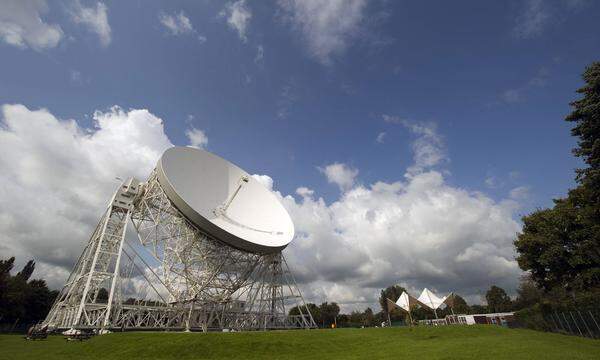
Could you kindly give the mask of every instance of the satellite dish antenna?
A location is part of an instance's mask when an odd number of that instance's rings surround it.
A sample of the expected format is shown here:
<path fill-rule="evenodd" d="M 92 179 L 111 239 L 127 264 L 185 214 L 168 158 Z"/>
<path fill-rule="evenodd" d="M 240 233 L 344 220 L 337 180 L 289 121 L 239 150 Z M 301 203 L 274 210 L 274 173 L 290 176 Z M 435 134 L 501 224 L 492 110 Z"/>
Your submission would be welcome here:
<path fill-rule="evenodd" d="M 271 253 L 280 251 L 290 243 L 294 236 L 294 226 L 288 213 L 273 193 L 239 167 L 224 159 L 207 151 L 189 147 L 172 147 L 163 154 L 156 167 L 158 180 L 168 197 L 181 212 L 196 225 L 218 239 L 236 248 L 247 251 L 261 253 Z"/>
<path fill-rule="evenodd" d="M 281 252 L 294 238 L 294 226 L 288 213 L 274 194 L 236 165 L 207 151 L 188 147 L 173 147 L 164 152 L 145 183 L 132 178 L 125 180 L 116 191 L 76 265 L 43 323 L 58 329 L 99 329 L 101 333 L 115 329 L 241 330 L 312 328 L 316 325 Z M 124 235 L 130 221 L 140 241 L 133 242 Z M 300 315 L 289 315 L 289 309 L 295 305 Z M 99 296 L 102 289 L 109 291 L 107 301 Z"/>

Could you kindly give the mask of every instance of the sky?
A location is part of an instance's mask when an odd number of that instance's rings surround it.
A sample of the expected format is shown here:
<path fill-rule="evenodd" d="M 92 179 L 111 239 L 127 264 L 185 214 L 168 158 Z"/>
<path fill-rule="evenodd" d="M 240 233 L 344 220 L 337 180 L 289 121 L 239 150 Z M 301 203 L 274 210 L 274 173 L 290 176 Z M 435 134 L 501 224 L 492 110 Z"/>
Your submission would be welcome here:
<path fill-rule="evenodd" d="M 491 284 L 501 285 L 513 296 L 521 274 L 512 245 L 524 214 L 549 205 L 575 185 L 573 170 L 582 164 L 570 154 L 576 143 L 564 118 L 582 83 L 581 72 L 600 55 L 600 34 L 597 30 L 600 3 L 582 0 L 457 1 L 295 0 L 265 1 L 168 1 L 0 0 L 0 243 L 0 257 L 16 256 L 19 266 L 31 258 L 37 261 L 36 276 L 45 278 L 53 289 L 63 284 L 118 183 L 114 177 L 147 178 L 163 150 L 174 145 L 202 147 L 225 158 L 254 174 L 277 194 L 295 222 L 296 238 L 284 252 L 306 298 L 312 302 L 337 301 L 344 311 L 376 306 L 379 289 L 398 283 L 417 295 L 425 286 L 443 295 L 453 290 L 477 304 Z"/>

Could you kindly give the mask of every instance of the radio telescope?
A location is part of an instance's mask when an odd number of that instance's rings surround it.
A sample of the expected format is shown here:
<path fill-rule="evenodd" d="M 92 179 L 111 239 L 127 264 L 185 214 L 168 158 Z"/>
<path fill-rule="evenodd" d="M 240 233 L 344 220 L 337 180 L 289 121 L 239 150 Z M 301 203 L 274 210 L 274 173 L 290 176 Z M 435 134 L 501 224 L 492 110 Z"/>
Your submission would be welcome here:
<path fill-rule="evenodd" d="M 317 327 L 281 252 L 294 238 L 294 226 L 287 212 L 275 195 L 237 166 L 207 151 L 186 147 L 173 147 L 164 152 L 145 183 L 131 177 L 118 188 L 44 322 L 47 326 L 59 329 L 97 329 L 101 331 L 143 329 L 208 330 L 256 330 Z M 286 314 L 292 306 L 297 306 L 297 315 Z M 134 228 L 127 231 L 129 222 Z"/>

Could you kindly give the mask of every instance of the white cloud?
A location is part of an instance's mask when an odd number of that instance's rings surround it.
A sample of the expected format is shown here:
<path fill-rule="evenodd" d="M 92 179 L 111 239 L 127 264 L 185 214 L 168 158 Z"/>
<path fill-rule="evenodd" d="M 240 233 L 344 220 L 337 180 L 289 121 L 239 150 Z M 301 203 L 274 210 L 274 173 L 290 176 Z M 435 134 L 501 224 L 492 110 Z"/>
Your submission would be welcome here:
<path fill-rule="evenodd" d="M 507 89 L 502 95 L 502 99 L 507 103 L 512 104 L 520 102 L 523 100 L 522 91 L 522 89 Z"/>
<path fill-rule="evenodd" d="M 376 140 L 376 142 L 379 143 L 384 143 L 386 134 L 386 132 L 381 132 L 377 135 Z"/>
<path fill-rule="evenodd" d="M 73 69 L 69 71 L 70 76 L 70 80 L 72 84 L 77 85 L 81 85 L 85 82 L 84 81 L 83 77 L 80 71 L 74 70 Z"/>
<path fill-rule="evenodd" d="M 519 39 L 533 39 L 542 36 L 546 30 L 564 21 L 566 17 L 584 10 L 591 2 L 587 0 L 568 0 L 558 1 L 536 0 L 526 0 L 516 16 L 512 32 L 513 36 Z"/>
<path fill-rule="evenodd" d="M 116 106 L 104 112 L 98 111 L 93 113 L 94 129 L 81 128 L 75 120 L 59 120 L 46 109 L 32 110 L 22 105 L 2 105 L 0 119 L 0 231 L 2 238 L 0 245 L 0 256 L 15 255 L 21 262 L 34 257 L 38 264 L 37 277 L 43 270 L 43 275 L 53 287 L 60 286 L 87 242 L 108 200 L 118 185 L 114 177 L 126 178 L 133 175 L 143 181 L 150 173 L 162 152 L 173 145 L 164 132 L 162 120 L 144 109 L 126 111 Z"/>
<path fill-rule="evenodd" d="M 21 48 L 29 47 L 35 50 L 39 51 L 57 46 L 63 36 L 63 32 L 60 26 L 55 24 L 48 24 L 42 19 L 42 15 L 48 12 L 48 7 L 45 0 L 4 0 L 0 2 L 0 39 L 8 44 Z"/>
<path fill-rule="evenodd" d="M 297 82 L 292 78 L 286 82 L 283 86 L 281 91 L 280 98 L 277 104 L 277 117 L 280 119 L 285 119 L 290 115 L 290 110 L 294 104 L 298 100 L 297 89 Z"/>
<path fill-rule="evenodd" d="M 165 26 L 171 35 L 178 36 L 176 35 L 190 34 L 195 32 L 192 24 L 189 18 L 185 15 L 183 11 L 180 11 L 179 14 L 175 14 L 171 15 L 164 13 L 159 13 L 159 20 L 161 24 Z M 206 39 L 204 37 L 204 42 Z"/>
<path fill-rule="evenodd" d="M 538 69 L 536 73 L 531 79 L 521 86 L 517 88 L 509 89 L 503 92 L 501 96 L 503 101 L 509 104 L 513 104 L 521 102 L 525 100 L 525 94 L 529 92 L 534 88 L 540 88 L 545 87 L 548 83 L 550 75 L 550 70 L 547 66 L 543 66 Z"/>
<path fill-rule="evenodd" d="M 499 179 L 497 177 L 493 176 L 489 176 L 484 180 L 485 186 L 491 189 L 494 189 L 499 187 L 501 183 Z"/>
<path fill-rule="evenodd" d="M 399 124 L 410 130 L 417 138 L 412 144 L 414 164 L 407 169 L 407 176 L 422 172 L 431 168 L 449 161 L 446 153 L 445 146 L 442 136 L 438 134 L 436 124 L 432 122 L 418 122 L 401 118 L 399 116 L 383 114 L 382 118 L 386 123 L 395 124 Z"/>
<path fill-rule="evenodd" d="M 321 198 L 315 198 L 314 191 L 303 187 L 296 191 L 302 197 L 299 201 L 290 196 L 280 197 L 295 223 L 296 237 L 285 254 L 309 301 L 338 301 L 346 310 L 375 305 L 381 288 L 397 283 L 415 290 L 429 287 L 443 293 L 453 291 L 476 300 L 478 292 L 496 283 L 512 292 L 517 284 L 520 271 L 516 262 L 512 242 L 521 225 L 514 218 L 518 204 L 513 198 L 496 202 L 480 192 L 461 189 L 448 185 L 441 173 L 433 170 L 408 177 L 405 181 L 377 182 L 368 186 L 354 186 L 329 205 Z"/>
<path fill-rule="evenodd" d="M 342 192 L 350 189 L 354 184 L 355 179 L 358 174 L 358 170 L 351 167 L 345 164 L 337 162 L 318 169 L 323 173 L 324 173 L 329 183 L 335 184 L 339 187 Z"/>
<path fill-rule="evenodd" d="M 437 127 L 435 123 L 423 123 L 404 121 L 402 124 L 410 130 L 414 134 L 418 136 L 412 145 L 414 163 L 408 170 L 408 174 L 414 174 L 422 172 L 449 160 L 446 153 L 444 143 L 442 138 L 437 131 Z"/>
<path fill-rule="evenodd" d="M 187 129 L 185 133 L 189 140 L 190 144 L 191 147 L 202 148 L 206 147 L 208 143 L 208 138 L 204 132 L 202 130 L 194 128 Z"/>
<path fill-rule="evenodd" d="M 257 45 L 257 53 L 255 57 L 254 62 L 258 64 L 259 63 L 263 61 L 264 55 L 264 49 L 263 45 L 259 45 L 258 47 Z"/>
<path fill-rule="evenodd" d="M 253 174 L 252 177 L 255 179 L 269 190 L 273 190 L 273 180 L 270 176 L 266 175 Z"/>
<path fill-rule="evenodd" d="M 366 4 L 366 0 L 280 0 L 279 5 L 282 10 L 284 20 L 290 22 L 294 28 L 301 32 L 311 55 L 320 62 L 324 64 L 331 64 L 333 57 L 344 52 L 358 32 L 363 21 Z"/>
<path fill-rule="evenodd" d="M 73 6 L 70 10 L 71 19 L 74 23 L 86 26 L 90 31 L 95 33 L 98 35 L 101 45 L 105 47 L 109 45 L 111 41 L 111 28 L 108 22 L 108 17 L 107 13 L 108 9 L 106 5 L 101 2 L 97 2 L 95 7 L 84 7 L 79 0 L 76 0 Z"/>
<path fill-rule="evenodd" d="M 309 188 L 299 187 L 296 191 L 299 199 L 277 193 L 294 220 L 297 236 L 285 253 L 308 301 L 339 301 L 345 310 L 375 305 L 380 288 L 396 283 L 415 290 L 426 286 L 443 293 L 453 290 L 469 298 L 477 297 L 477 292 L 495 283 L 511 291 L 517 283 L 520 272 L 514 258 L 513 238 L 521 226 L 514 219 L 520 201 L 528 192 L 523 188 L 513 188 L 508 198 L 497 202 L 481 192 L 458 188 L 448 184 L 441 172 L 429 169 L 407 176 L 402 180 L 387 182 L 378 181 L 368 186 L 356 185 L 358 170 L 337 162 L 322 170 L 329 180 L 344 190 L 339 199 L 329 204 Z M 116 107 L 93 115 L 94 129 L 83 129 L 73 120 L 59 120 L 46 109 L 32 110 L 22 105 L 3 105 L 0 126 L 0 209 L 1 256 L 15 255 L 22 261 L 33 257 L 38 263 L 37 274 L 43 273 L 53 287 L 61 285 L 90 235 L 108 199 L 118 184 L 113 180 L 115 176 L 146 178 L 162 152 L 172 144 L 164 132 L 162 121 L 147 110 L 126 110 Z M 411 130 L 422 139 L 438 143 L 430 126 L 413 123 Z M 252 175 L 271 190 L 274 182 L 268 175 Z"/>
<path fill-rule="evenodd" d="M 455 291 L 473 301 L 479 300 L 479 292 L 494 283 L 513 292 L 521 272 L 516 262 L 513 242 L 515 234 L 520 230 L 520 224 L 515 219 L 520 199 L 527 193 L 525 188 L 515 188 L 506 199 L 497 202 L 481 192 L 458 188 L 447 184 L 442 172 L 424 168 L 419 172 L 411 172 L 416 163 L 408 169 L 404 180 L 389 182 L 378 181 L 368 186 L 356 185 L 354 179 L 358 170 L 346 171 L 344 165 L 338 163 L 329 173 L 321 169 L 328 177 L 332 176 L 346 190 L 334 203 L 328 204 L 311 189 L 300 187 L 296 191 L 300 199 L 275 193 L 280 197 L 295 223 L 296 238 L 285 252 L 309 302 L 338 301 L 345 311 L 370 306 L 378 309 L 377 300 L 380 288 L 399 283 L 415 293 L 425 287 L 444 293 Z M 438 134 L 432 131 L 432 126 L 413 123 L 411 131 L 420 135 L 416 142 L 433 141 L 432 147 L 439 147 Z M 412 146 L 416 152 L 424 144 Z M 415 162 L 421 158 L 415 154 Z"/>
<path fill-rule="evenodd" d="M 314 190 L 304 187 L 300 187 L 296 189 L 296 194 L 300 195 L 302 197 L 310 197 L 314 195 Z"/>
<path fill-rule="evenodd" d="M 542 34 L 551 17 L 548 9 L 545 5 L 543 0 L 528 0 L 525 4 L 524 8 L 517 18 L 513 32 L 517 38 L 528 39 L 536 37 Z"/>
<path fill-rule="evenodd" d="M 247 37 L 246 34 L 248 25 L 252 17 L 252 13 L 246 4 L 246 0 L 238 0 L 237 2 L 231 3 L 226 4 L 225 8 L 221 11 L 220 16 L 227 18 L 227 22 L 229 27 L 237 31 L 239 36 L 242 41 L 247 41 Z"/>
<path fill-rule="evenodd" d="M 509 193 L 509 197 L 514 200 L 521 201 L 525 200 L 529 198 L 530 191 L 529 187 L 525 186 L 520 186 L 513 188 Z"/>

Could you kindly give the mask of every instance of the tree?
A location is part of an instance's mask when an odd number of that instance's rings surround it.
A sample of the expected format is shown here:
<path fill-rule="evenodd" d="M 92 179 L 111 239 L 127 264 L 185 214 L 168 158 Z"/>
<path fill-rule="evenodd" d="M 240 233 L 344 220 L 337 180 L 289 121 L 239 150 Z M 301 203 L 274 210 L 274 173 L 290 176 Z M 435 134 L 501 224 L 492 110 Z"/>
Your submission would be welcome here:
<path fill-rule="evenodd" d="M 375 325 L 376 324 L 375 320 L 375 316 L 371 308 L 369 307 L 366 308 L 363 314 L 363 325 L 366 327 L 370 327 Z"/>
<path fill-rule="evenodd" d="M 492 312 L 501 312 L 510 311 L 512 304 L 510 297 L 506 294 L 505 290 L 497 286 L 493 285 L 487 292 L 485 297 L 488 305 L 488 310 Z"/>
<path fill-rule="evenodd" d="M 2 321 L 6 315 L 5 313 L 8 312 L 8 290 L 9 286 L 10 272 L 14 266 L 15 257 L 11 257 L 10 259 L 6 260 L 0 260 L 0 321 Z"/>
<path fill-rule="evenodd" d="M 470 314 L 483 314 L 488 312 L 488 309 L 484 306 L 479 304 L 475 304 L 470 306 Z"/>
<path fill-rule="evenodd" d="M 25 281 L 28 281 L 31 276 L 32 275 L 35 268 L 35 263 L 33 260 L 29 260 L 20 272 L 17 273 L 16 277 L 18 277 Z"/>
<path fill-rule="evenodd" d="M 322 323 L 321 318 L 321 313 L 320 309 L 316 304 L 312 303 L 307 303 L 306 306 L 310 312 L 316 324 L 319 325 Z M 306 313 L 306 309 L 303 305 L 299 310 L 298 306 L 293 306 L 289 311 L 289 315 L 301 315 L 301 314 L 300 310 L 302 310 L 302 314 L 307 315 L 309 315 Z"/>
<path fill-rule="evenodd" d="M 449 306 L 453 309 L 445 309 L 446 314 L 451 314 L 453 310 L 454 314 L 468 314 L 470 310 L 470 309 L 464 298 L 457 294 L 452 294 L 450 299 Z"/>
<path fill-rule="evenodd" d="M 13 277 L 10 272 L 13 268 L 15 259 L 13 257 L 7 260 L 0 260 L 0 322 L 13 324 L 17 321 L 22 324 L 30 324 L 44 319 L 58 293 L 54 291 L 49 290 L 44 280 L 29 280 L 35 268 L 35 261 L 30 261 Z"/>
<path fill-rule="evenodd" d="M 517 262 L 523 270 L 530 272 L 532 280 L 546 291 L 559 287 L 568 292 L 584 292 L 600 287 L 600 224 L 600 62 L 595 62 L 587 68 L 583 75 L 585 85 L 577 91 L 584 97 L 571 103 L 574 111 L 565 119 L 576 124 L 570 133 L 578 138 L 578 145 L 572 152 L 586 162 L 587 168 L 578 169 L 576 179 L 579 186 L 569 191 L 567 198 L 554 200 L 554 206 L 549 209 L 540 209 L 522 218 L 524 225 L 514 244 L 518 253 Z"/>
<path fill-rule="evenodd" d="M 359 311 L 355 310 L 350 313 L 349 318 L 350 325 L 355 327 L 359 327 L 363 325 L 364 318 L 364 314 Z"/>
<path fill-rule="evenodd" d="M 518 310 L 531 307 L 538 303 L 540 303 L 543 298 L 543 291 L 537 287 L 537 286 L 530 276 L 522 276 L 519 286 L 517 290 L 517 297 L 514 306 L 516 310 Z"/>
<path fill-rule="evenodd" d="M 320 315 L 321 324 L 328 327 L 332 324 L 336 322 L 336 318 L 340 311 L 340 309 L 337 303 L 333 302 L 332 303 L 324 302 L 319 306 L 321 317 Z"/>
<path fill-rule="evenodd" d="M 578 93 L 583 94 L 582 98 L 571 103 L 573 110 L 566 118 L 567 121 L 576 123 L 571 132 L 572 135 L 578 137 L 578 145 L 573 151 L 574 155 L 581 157 L 589 167 L 577 170 L 577 181 L 592 191 L 593 195 L 590 200 L 597 204 L 600 199 L 600 91 L 600 62 L 595 62 L 586 68 L 582 76 L 585 83 L 583 87 L 577 90 Z"/>
<path fill-rule="evenodd" d="M 380 291 L 380 295 L 379 302 L 383 312 L 386 317 L 384 321 L 387 321 L 388 312 L 391 320 L 399 320 L 404 318 L 404 314 L 400 310 L 395 308 L 389 310 L 387 299 L 391 299 L 394 303 L 406 289 L 399 285 L 394 285 Z"/>

